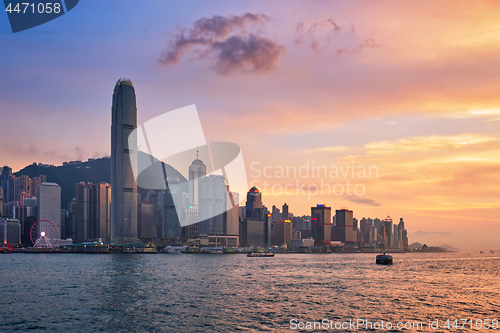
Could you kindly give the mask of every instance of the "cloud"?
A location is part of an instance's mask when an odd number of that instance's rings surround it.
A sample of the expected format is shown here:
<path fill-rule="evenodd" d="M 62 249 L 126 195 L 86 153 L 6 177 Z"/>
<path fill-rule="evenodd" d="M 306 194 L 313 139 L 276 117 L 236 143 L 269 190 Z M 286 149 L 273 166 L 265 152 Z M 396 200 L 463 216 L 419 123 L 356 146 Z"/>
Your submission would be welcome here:
<path fill-rule="evenodd" d="M 195 22 L 191 28 L 181 30 L 168 42 L 159 59 L 159 63 L 167 67 L 178 63 L 189 54 L 199 59 L 211 59 L 213 70 L 222 75 L 227 75 L 238 71 L 243 72 L 253 72 L 262 73 L 271 71 L 276 68 L 280 57 L 286 51 L 285 47 L 263 35 L 262 31 L 256 29 L 257 26 L 261 26 L 270 19 L 266 15 L 247 13 L 240 16 L 229 15 L 225 17 L 217 15 L 210 18 L 205 17 Z"/>
<path fill-rule="evenodd" d="M 465 134 L 446 136 L 438 135 L 414 137 L 402 139 L 395 141 L 385 141 L 369 143 L 365 145 L 368 154 L 396 154 L 411 152 L 425 152 L 460 149 L 464 149 L 473 146 L 474 150 L 477 150 L 481 144 L 489 148 L 493 146 L 498 147 L 497 138 L 480 134 L 465 133 Z"/>
<path fill-rule="evenodd" d="M 483 119 L 487 121 L 500 121 L 500 109 L 470 109 L 472 110 L 452 112 L 440 113 L 436 115 L 448 118 L 465 119 L 472 118 L 476 118 Z"/>
<path fill-rule="evenodd" d="M 356 203 L 372 206 L 381 206 L 381 204 L 371 199 L 367 198 L 349 197 L 350 196 L 346 197 L 349 201 Z"/>
<path fill-rule="evenodd" d="M 353 148 L 346 146 L 331 146 L 329 147 L 323 147 L 305 150 L 301 151 L 301 153 L 324 153 L 341 152 L 345 152 Z"/>
<path fill-rule="evenodd" d="M 311 48 L 316 52 L 320 52 L 323 48 L 327 48 L 329 44 L 333 44 L 337 56 L 344 54 L 350 54 L 358 52 L 364 48 L 376 48 L 381 46 L 373 37 L 362 37 L 357 33 L 355 25 L 353 23 L 341 24 L 332 18 L 329 18 L 323 21 L 314 22 L 307 27 L 305 23 L 301 21 L 297 23 L 295 31 L 295 44 L 299 45 L 303 43 L 308 43 Z M 335 43 L 331 43 L 334 36 L 336 36 Z"/>

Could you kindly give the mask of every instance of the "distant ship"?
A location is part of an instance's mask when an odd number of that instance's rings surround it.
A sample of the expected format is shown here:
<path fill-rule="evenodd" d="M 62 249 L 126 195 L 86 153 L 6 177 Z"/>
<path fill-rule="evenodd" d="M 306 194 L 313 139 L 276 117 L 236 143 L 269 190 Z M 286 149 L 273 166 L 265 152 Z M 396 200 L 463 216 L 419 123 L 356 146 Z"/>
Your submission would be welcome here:
<path fill-rule="evenodd" d="M 272 253 L 256 252 L 255 253 L 251 253 L 247 254 L 247 257 L 274 257 L 275 255 L 276 254 Z"/>
<path fill-rule="evenodd" d="M 376 256 L 376 264 L 387 265 L 392 265 L 393 263 L 393 259 L 391 255 L 386 255 L 384 252 L 384 254 Z"/>

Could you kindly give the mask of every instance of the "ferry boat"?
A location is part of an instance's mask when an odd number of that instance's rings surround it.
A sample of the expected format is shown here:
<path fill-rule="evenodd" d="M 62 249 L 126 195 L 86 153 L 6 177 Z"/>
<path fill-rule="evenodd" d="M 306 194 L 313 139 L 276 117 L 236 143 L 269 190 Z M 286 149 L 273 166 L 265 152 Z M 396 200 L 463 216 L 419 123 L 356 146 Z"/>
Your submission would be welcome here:
<path fill-rule="evenodd" d="M 376 264 L 387 265 L 392 265 L 393 263 L 393 259 L 391 255 L 386 255 L 384 252 L 384 254 L 376 256 Z"/>
<path fill-rule="evenodd" d="M 273 257 L 276 255 L 273 253 L 257 252 L 253 252 L 248 254 L 247 253 L 247 257 Z"/>
<path fill-rule="evenodd" d="M 170 254 L 181 254 L 183 250 L 184 252 L 186 248 L 185 246 L 168 246 L 163 249 L 164 254 L 165 253 Z"/>

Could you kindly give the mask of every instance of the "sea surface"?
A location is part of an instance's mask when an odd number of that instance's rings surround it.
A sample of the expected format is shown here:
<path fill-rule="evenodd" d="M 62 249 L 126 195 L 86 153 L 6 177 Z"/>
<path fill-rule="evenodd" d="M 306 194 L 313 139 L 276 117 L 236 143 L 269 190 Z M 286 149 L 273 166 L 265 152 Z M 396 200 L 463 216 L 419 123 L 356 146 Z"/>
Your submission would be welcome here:
<path fill-rule="evenodd" d="M 422 254 L 394 254 L 394 266 L 375 265 L 375 254 L 279 254 L 270 258 L 249 258 L 244 255 L 177 254 L 0 254 L 0 332 L 189 332 L 294 331 L 324 320 L 330 325 L 328 331 L 446 332 L 476 330 L 487 320 L 500 319 L 500 254 L 426 253 Z M 423 322 L 422 328 L 376 328 L 383 320 L 387 324 Z M 359 319 L 372 324 L 372 330 L 366 326 L 335 329 L 335 323 L 355 322 Z M 439 319 L 437 330 L 428 328 L 428 321 Z M 462 329 L 461 319 L 473 321 Z M 449 329 L 443 326 L 447 319 L 451 320 Z M 459 326 L 451 327 L 456 318 Z"/>

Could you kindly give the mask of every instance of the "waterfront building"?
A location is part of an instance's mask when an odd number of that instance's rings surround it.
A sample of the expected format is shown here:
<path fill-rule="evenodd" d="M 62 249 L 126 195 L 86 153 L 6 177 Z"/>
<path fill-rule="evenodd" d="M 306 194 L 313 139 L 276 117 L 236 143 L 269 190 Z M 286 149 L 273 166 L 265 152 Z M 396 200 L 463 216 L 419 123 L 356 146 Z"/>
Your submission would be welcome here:
<path fill-rule="evenodd" d="M 12 246 L 21 244 L 21 222 L 17 219 L 0 218 L 0 246 L 4 247 L 6 244 L 10 244 Z"/>
<path fill-rule="evenodd" d="M 274 245 L 291 245 L 292 235 L 292 225 L 291 220 L 282 218 L 274 222 Z"/>

